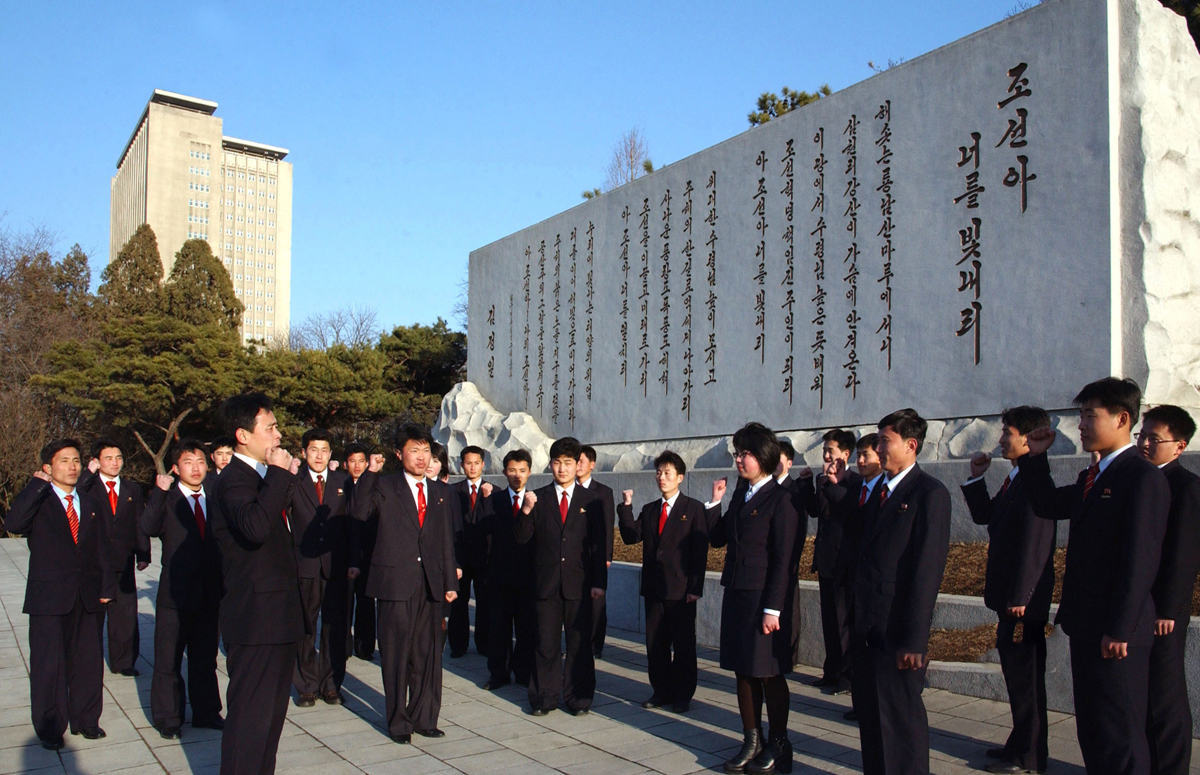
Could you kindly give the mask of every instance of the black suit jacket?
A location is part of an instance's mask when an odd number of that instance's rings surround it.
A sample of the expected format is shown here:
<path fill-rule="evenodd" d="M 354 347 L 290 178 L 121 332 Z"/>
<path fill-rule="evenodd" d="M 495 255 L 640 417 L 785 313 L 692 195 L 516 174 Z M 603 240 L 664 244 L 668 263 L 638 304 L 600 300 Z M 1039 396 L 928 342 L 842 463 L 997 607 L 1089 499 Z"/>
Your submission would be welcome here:
<path fill-rule="evenodd" d="M 78 545 L 72 537 L 66 512 L 50 482 L 34 477 L 14 500 L 6 518 L 5 528 L 11 533 L 27 536 L 30 554 L 26 592 L 23 609 L 24 614 L 62 616 L 70 613 L 77 599 L 81 597 L 86 611 L 96 613 L 102 610 L 101 598 L 112 599 L 117 592 L 117 575 L 106 552 L 106 524 L 95 502 L 76 488 L 79 498 L 75 503 L 79 524 Z"/>
<path fill-rule="evenodd" d="M 949 492 L 942 483 L 915 465 L 898 484 L 882 507 L 878 506 L 884 479 L 878 482 L 865 506 L 861 556 L 855 572 L 854 602 L 855 632 L 873 645 L 891 651 L 926 654 L 934 607 L 944 572 L 950 535 L 951 507 Z"/>
<path fill-rule="evenodd" d="M 429 592 L 435 601 L 444 601 L 445 591 L 458 591 L 453 526 L 454 496 L 447 485 L 426 478 L 426 514 L 423 527 L 419 522 L 416 502 L 403 473 L 381 475 L 367 470 L 352 490 L 351 515 L 363 523 L 374 517 L 379 520 L 366 591 L 367 596 L 386 601 L 404 601 Z"/>
<path fill-rule="evenodd" d="M 1154 637 L 1155 611 L 1150 592 L 1157 574 L 1171 498 L 1170 487 L 1164 474 L 1141 456 L 1137 448 L 1129 448 L 1113 460 L 1095 481 L 1086 499 L 1082 497 L 1087 473 L 1083 470 L 1074 484 L 1056 488 L 1045 454 L 1021 456 L 1018 463 L 1028 497 L 1037 515 L 1045 519 L 1071 519 L 1071 528 L 1061 602 L 1056 620 L 1068 635 L 1097 638 L 1107 635 L 1116 641 L 1150 646 Z"/>
<path fill-rule="evenodd" d="M 483 524 L 488 540 L 488 558 L 486 568 L 486 582 L 493 585 L 533 589 L 534 583 L 534 541 L 517 543 L 511 496 L 509 487 L 493 490 Z"/>
<path fill-rule="evenodd" d="M 1056 522 L 1036 517 L 1025 491 L 1024 478 L 1020 471 L 1003 495 L 988 496 L 986 483 L 981 479 L 961 487 L 974 523 L 988 526 L 989 542 L 984 596 L 985 606 L 999 614 L 1002 620 L 1012 619 L 1006 614 L 1009 607 L 1026 607 L 1024 620 L 1032 622 L 1047 622 L 1055 578 L 1053 560 L 1056 537 Z"/>
<path fill-rule="evenodd" d="M 378 517 L 373 517 L 365 521 L 355 520 L 352 515 L 348 515 L 349 561 L 349 567 L 359 568 L 361 581 L 364 590 L 369 577 L 369 571 L 378 529 Z M 347 481 L 347 490 L 351 495 L 351 503 L 353 498 L 352 494 L 356 484 L 351 477 Z"/>
<path fill-rule="evenodd" d="M 535 541 L 534 554 L 535 593 L 538 599 L 560 598 L 570 600 L 589 599 L 592 588 L 607 589 L 606 555 L 603 544 L 605 535 L 603 510 L 593 492 L 576 484 L 569 505 L 565 524 L 562 520 L 554 483 L 534 491 L 538 500 L 530 514 L 519 513 L 514 521 L 515 540 L 522 544 Z"/>
<path fill-rule="evenodd" d="M 113 513 L 108 495 L 108 489 L 99 475 L 85 469 L 76 485 L 78 489 L 89 495 L 106 521 L 107 546 L 113 566 L 119 574 L 132 554 L 139 563 L 151 561 L 149 537 L 140 529 L 140 520 L 145 504 L 142 487 L 126 477 L 120 477 L 117 511 Z"/>
<path fill-rule="evenodd" d="M 184 610 L 196 610 L 204 599 L 219 601 L 223 593 L 222 584 L 221 555 L 213 526 L 217 494 L 206 482 L 202 485 L 207 511 L 206 529 L 202 538 L 195 517 L 194 500 L 183 493 L 177 483 L 167 492 L 155 486 L 142 513 L 141 528 L 145 535 L 162 538 L 161 574 L 155 606 Z"/>
<path fill-rule="evenodd" d="M 814 479 L 814 490 L 811 502 L 812 515 L 817 519 L 817 531 L 815 540 L 812 569 L 821 576 L 839 579 L 845 575 L 858 548 L 858 540 L 861 534 L 861 516 L 858 502 L 863 484 L 862 476 L 853 471 L 847 471 L 841 482 L 833 483 L 823 476 Z"/>
<path fill-rule="evenodd" d="M 641 595 L 654 600 L 683 600 L 688 595 L 702 596 L 707 563 L 708 535 L 704 506 L 701 502 L 680 494 L 670 510 L 661 535 L 658 529 L 663 501 L 659 498 L 645 505 L 635 520 L 632 507 L 622 504 L 617 508 L 621 538 L 625 544 L 642 543 Z"/>
<path fill-rule="evenodd" d="M 733 589 L 761 590 L 761 608 L 783 611 L 789 590 L 794 580 L 792 572 L 798 562 L 795 556 L 795 540 L 799 518 L 796 514 L 791 492 L 771 477 L 748 502 L 744 500 L 748 484 L 741 480 L 735 489 L 728 511 L 721 513 L 719 506 L 715 506 L 709 516 L 709 540 L 713 547 L 727 547 L 721 581 L 722 586 Z"/>
<path fill-rule="evenodd" d="M 219 476 L 217 486 L 217 507 L 210 516 L 209 526 L 216 537 L 222 560 L 225 594 L 220 606 L 220 625 L 222 637 L 226 642 L 247 645 L 284 644 L 299 641 L 304 633 L 293 537 L 283 517 L 292 494 L 295 476 L 281 468 L 269 465 L 265 478 L 236 456 Z"/>
<path fill-rule="evenodd" d="M 790 568 L 791 575 L 799 577 L 799 567 L 806 542 L 809 512 L 812 504 L 812 498 L 813 488 L 811 480 L 802 480 L 788 476 L 779 485 L 788 492 L 792 500 L 793 507 L 797 515 L 797 524 L 794 542 L 793 564 Z"/>
<path fill-rule="evenodd" d="M 474 574 L 482 573 L 486 567 L 488 558 L 488 540 L 486 523 L 490 500 L 477 491 L 475 507 L 471 507 L 470 481 L 465 479 L 450 486 L 451 490 L 457 499 L 461 535 L 456 536 L 460 548 L 458 558 L 460 567 Z M 484 480 L 480 479 L 479 486 L 483 486 Z"/>
<path fill-rule="evenodd" d="M 318 504 L 316 487 L 308 467 L 303 465 L 296 474 L 289 512 L 297 560 L 298 576 L 304 578 L 334 578 L 335 574 L 344 577 L 349 564 L 348 514 L 349 510 L 350 477 L 344 470 L 325 471 L 324 499 Z"/>
<path fill-rule="evenodd" d="M 1167 479 L 1171 493 L 1171 503 L 1157 578 L 1151 590 L 1157 618 L 1177 620 L 1177 626 L 1186 627 L 1191 616 L 1193 592 L 1197 575 L 1200 570 L 1200 477 L 1185 468 L 1176 460 L 1166 465 L 1162 470 Z"/>
<path fill-rule="evenodd" d="M 604 525 L 605 559 L 606 563 L 612 562 L 616 527 L 616 517 L 614 493 L 611 488 L 592 477 L 589 481 L 589 486 L 584 489 L 592 499 L 598 501 L 601 508 Z"/>

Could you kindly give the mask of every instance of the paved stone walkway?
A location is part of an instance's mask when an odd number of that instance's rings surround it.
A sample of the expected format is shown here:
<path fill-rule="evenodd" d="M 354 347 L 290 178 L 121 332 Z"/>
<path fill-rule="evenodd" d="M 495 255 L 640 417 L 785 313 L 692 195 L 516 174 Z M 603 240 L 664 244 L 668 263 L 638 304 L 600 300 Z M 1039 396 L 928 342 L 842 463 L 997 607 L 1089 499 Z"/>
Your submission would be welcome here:
<path fill-rule="evenodd" d="M 539 719 L 528 715 L 524 689 L 513 686 L 492 694 L 479 688 L 487 676 L 485 660 L 472 652 L 458 660 L 446 659 L 444 701 L 440 725 L 447 737 L 432 742 L 418 737 L 408 747 L 392 744 L 380 724 L 384 700 L 379 665 L 351 658 L 343 690 L 348 702 L 342 707 L 289 708 L 278 759 L 278 772 L 331 774 L 354 773 L 421 775 L 461 772 L 467 775 L 636 775 L 643 773 L 682 775 L 705 770 L 721 772 L 721 764 L 741 743 L 732 676 L 717 667 L 715 651 L 701 651 L 701 683 L 689 715 L 643 710 L 639 703 L 649 695 L 641 635 L 611 630 L 604 660 L 598 662 L 598 688 L 592 714 L 578 719 L 560 711 Z M 166 741 L 150 726 L 149 701 L 157 564 L 140 574 L 142 654 L 138 679 L 107 674 L 102 723 L 108 738 L 93 742 L 69 735 L 61 753 L 42 750 L 33 732 L 29 712 L 27 617 L 21 613 L 28 556 L 23 539 L 0 539 L 0 697 L 0 773 L 216 773 L 220 757 L 220 733 L 184 726 L 182 741 Z M 967 773 L 984 764 L 983 750 L 1006 740 L 1009 720 L 1007 705 L 928 689 L 924 695 L 930 718 L 933 772 Z M 849 698 L 827 696 L 793 681 L 791 731 L 798 773 L 861 771 L 857 727 L 841 718 Z M 1083 773 L 1072 717 L 1051 713 L 1050 773 Z M 219 662 L 222 692 L 227 682 L 223 658 Z M 805 667 L 802 680 L 817 674 Z"/>

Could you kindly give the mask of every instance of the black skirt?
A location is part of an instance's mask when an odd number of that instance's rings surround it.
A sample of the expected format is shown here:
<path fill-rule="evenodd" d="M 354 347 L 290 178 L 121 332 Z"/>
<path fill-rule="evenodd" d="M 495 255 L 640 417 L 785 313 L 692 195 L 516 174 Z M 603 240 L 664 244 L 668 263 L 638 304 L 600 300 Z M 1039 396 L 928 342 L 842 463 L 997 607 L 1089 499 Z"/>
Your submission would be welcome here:
<path fill-rule="evenodd" d="M 768 677 L 790 673 L 793 668 L 793 611 L 790 597 L 780 613 L 780 628 L 767 636 L 762 631 L 763 612 L 761 602 L 762 591 L 724 588 L 720 640 L 720 668 L 751 677 Z"/>

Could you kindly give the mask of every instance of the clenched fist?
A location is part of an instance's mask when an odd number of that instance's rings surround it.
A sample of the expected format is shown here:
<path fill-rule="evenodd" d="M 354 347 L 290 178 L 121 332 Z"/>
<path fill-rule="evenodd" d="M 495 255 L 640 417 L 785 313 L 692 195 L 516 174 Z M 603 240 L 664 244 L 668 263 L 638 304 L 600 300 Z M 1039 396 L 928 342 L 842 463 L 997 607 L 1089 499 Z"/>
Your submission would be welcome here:
<path fill-rule="evenodd" d="M 339 466 L 339 462 L 335 459 L 329 461 L 328 465 L 329 471 L 337 471 Z"/>
<path fill-rule="evenodd" d="M 373 453 L 371 455 L 368 469 L 370 472 L 377 473 L 383 470 L 385 460 L 385 456 L 381 453 Z"/>
<path fill-rule="evenodd" d="M 722 500 L 727 488 L 727 477 L 723 477 L 712 482 L 712 495 L 711 502 L 718 503 Z"/>
<path fill-rule="evenodd" d="M 980 452 L 972 457 L 970 461 L 970 470 L 972 478 L 976 478 L 981 476 L 990 468 L 991 458 L 987 453 Z"/>
<path fill-rule="evenodd" d="M 481 495 L 485 498 L 491 497 L 494 488 L 492 484 L 488 482 L 483 482 L 479 489 Z"/>
<path fill-rule="evenodd" d="M 525 494 L 521 510 L 525 514 L 530 514 L 537 502 L 537 497 L 533 491 L 527 490 Z"/>
<path fill-rule="evenodd" d="M 633 502 L 633 490 L 622 490 L 623 502 L 625 506 L 631 506 Z"/>
<path fill-rule="evenodd" d="M 1056 438 L 1056 432 L 1047 426 L 1030 431 L 1026 436 L 1029 449 L 1029 454 L 1034 455 L 1045 453 L 1053 444 Z"/>
<path fill-rule="evenodd" d="M 100 467 L 100 463 L 98 459 L 93 458 L 88 464 L 88 470 L 92 473 L 96 473 Z"/>
<path fill-rule="evenodd" d="M 267 450 L 265 462 L 269 465 L 279 467 L 289 471 L 293 463 L 293 458 L 287 450 L 281 447 L 276 447 Z"/>
<path fill-rule="evenodd" d="M 169 491 L 174 482 L 173 477 L 168 474 L 158 474 L 156 477 L 156 486 L 163 491 Z"/>

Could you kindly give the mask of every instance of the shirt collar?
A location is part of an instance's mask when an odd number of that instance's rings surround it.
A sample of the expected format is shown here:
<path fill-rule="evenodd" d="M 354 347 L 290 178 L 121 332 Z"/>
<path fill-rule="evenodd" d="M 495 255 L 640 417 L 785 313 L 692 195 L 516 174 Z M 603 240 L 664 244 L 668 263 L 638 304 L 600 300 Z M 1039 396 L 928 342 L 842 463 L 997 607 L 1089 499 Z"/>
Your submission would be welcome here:
<path fill-rule="evenodd" d="M 406 471 L 402 472 L 410 489 L 414 489 L 417 484 L 426 484 L 429 480 L 425 477 L 419 477 L 421 478 L 414 477 Z"/>
<path fill-rule="evenodd" d="M 760 490 L 768 483 L 771 482 L 773 477 L 768 476 L 760 481 L 758 484 L 752 485 L 748 488 L 745 498 L 747 502 Z"/>
<path fill-rule="evenodd" d="M 265 477 L 267 471 L 267 467 L 265 463 L 261 463 L 248 456 L 234 451 L 234 457 L 241 460 L 257 472 L 260 477 Z"/>
<path fill-rule="evenodd" d="M 871 479 L 869 480 L 864 480 L 864 485 L 868 488 L 868 492 L 874 489 L 876 484 L 885 475 L 881 472 Z"/>
<path fill-rule="evenodd" d="M 588 489 L 592 480 L 592 476 L 589 476 L 585 479 L 581 479 L 577 480 L 577 483 L 584 488 Z"/>
<path fill-rule="evenodd" d="M 884 484 L 888 489 L 889 496 L 895 490 L 906 475 L 915 468 L 916 463 L 913 464 L 901 471 L 893 477 L 886 478 Z"/>
<path fill-rule="evenodd" d="M 555 481 L 556 500 L 560 500 L 565 491 L 569 502 L 573 497 L 573 493 L 576 483 L 572 481 L 565 489 L 556 482 Z"/>
<path fill-rule="evenodd" d="M 1110 453 L 1101 459 L 1098 464 L 1099 470 L 1098 475 L 1103 473 L 1115 458 L 1127 450 L 1133 447 L 1134 445 L 1132 442 Z"/>
<path fill-rule="evenodd" d="M 1009 473 L 1007 478 L 1010 483 L 1015 480 L 1019 472 L 1019 466 L 1014 465 Z"/>
<path fill-rule="evenodd" d="M 329 473 L 328 469 L 319 473 L 314 471 L 310 468 L 308 468 L 312 481 L 316 483 L 318 476 L 323 477 L 327 482 Z"/>
<path fill-rule="evenodd" d="M 472 485 L 478 489 L 482 484 L 482 477 L 479 479 L 473 480 L 469 478 L 466 479 L 469 489 Z"/>
<path fill-rule="evenodd" d="M 790 478 L 789 473 L 786 472 L 777 477 L 777 482 L 782 485 Z"/>
<path fill-rule="evenodd" d="M 117 491 L 118 489 L 119 491 L 121 483 L 121 479 L 119 475 L 116 477 L 110 477 L 100 472 L 99 477 L 106 487 L 109 482 L 115 483 Z"/>
<path fill-rule="evenodd" d="M 675 503 L 678 499 L 681 493 L 677 490 L 675 494 L 670 499 L 666 499 L 665 502 L 668 508 L 668 510 L 672 509 Z"/>
<path fill-rule="evenodd" d="M 198 494 L 203 502 L 207 498 L 202 484 L 199 490 L 194 492 L 181 481 L 178 481 L 178 489 L 188 498 L 192 498 Z"/>
<path fill-rule="evenodd" d="M 510 500 L 515 497 L 523 497 L 526 488 L 523 488 L 519 491 L 515 491 L 514 492 L 510 485 L 507 489 L 508 495 Z"/>
<path fill-rule="evenodd" d="M 71 496 L 78 502 L 77 492 L 76 488 L 73 488 L 69 491 L 62 490 L 58 485 L 52 483 L 52 487 L 61 501 L 67 496 Z"/>

